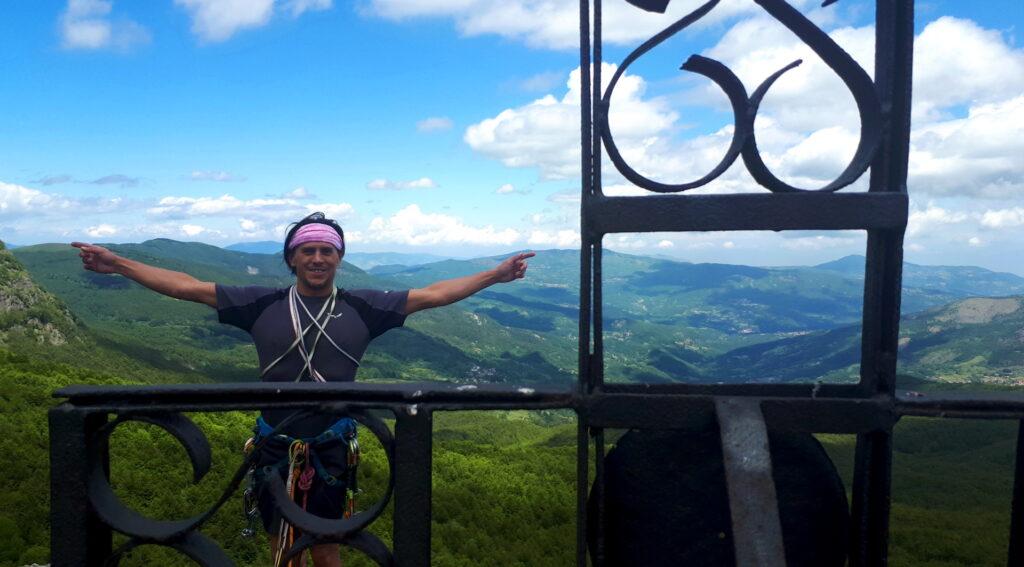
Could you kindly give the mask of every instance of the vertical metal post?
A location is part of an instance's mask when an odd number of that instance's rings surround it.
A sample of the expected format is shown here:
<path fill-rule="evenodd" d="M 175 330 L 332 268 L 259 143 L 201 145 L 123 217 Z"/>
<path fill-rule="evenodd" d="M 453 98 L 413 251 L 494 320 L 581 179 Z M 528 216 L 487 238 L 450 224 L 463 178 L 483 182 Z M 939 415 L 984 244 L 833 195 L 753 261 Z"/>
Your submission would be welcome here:
<path fill-rule="evenodd" d="M 581 152 L 581 208 L 580 212 L 581 228 L 580 271 L 580 302 L 578 326 L 578 393 L 585 396 L 591 389 L 590 370 L 593 362 L 590 353 L 590 343 L 591 261 L 592 247 L 590 239 L 589 205 L 593 192 L 592 164 L 593 160 L 590 55 L 590 0 L 580 0 L 579 7 L 580 26 L 581 128 L 580 136 Z M 578 411 L 577 452 L 577 523 L 576 559 L 577 567 L 587 567 L 587 503 L 589 484 L 589 429 L 586 415 Z"/>
<path fill-rule="evenodd" d="M 1019 422 L 1015 463 L 1013 493 L 1008 556 L 1007 565 L 1011 567 L 1024 565 L 1024 420 Z"/>
<path fill-rule="evenodd" d="M 907 162 L 910 128 L 910 100 L 912 84 L 913 18 L 913 0 L 879 0 L 876 5 L 876 34 L 875 83 L 887 125 L 882 142 L 871 167 L 870 192 L 906 192 Z M 880 393 L 893 394 L 895 386 L 896 352 L 898 337 L 903 254 L 903 230 L 897 231 L 869 231 L 865 272 L 865 288 L 862 343 L 861 383 L 865 396 Z"/>
<path fill-rule="evenodd" d="M 431 539 L 432 413 L 426 410 L 415 411 L 416 406 L 410 406 L 407 412 L 397 415 L 395 430 L 395 451 L 394 536 L 394 556 L 396 564 L 406 567 L 430 566 Z"/>
<path fill-rule="evenodd" d="M 888 522 L 890 506 L 892 442 L 891 431 L 880 431 L 858 435 L 855 459 L 851 530 L 850 567 L 880 567 L 887 564 L 888 538 Z"/>
<path fill-rule="evenodd" d="M 89 441 L 93 434 L 107 422 L 107 415 L 103 413 L 92 413 L 78 409 L 68 404 L 62 404 L 49 411 L 50 450 L 50 491 L 51 561 L 54 566 L 97 566 L 103 564 L 112 552 L 112 534 L 110 528 L 101 522 L 92 510 L 88 497 L 88 478 L 92 459 L 99 458 L 108 461 L 108 453 L 104 447 L 90 455 Z"/>
<path fill-rule="evenodd" d="M 600 428 L 595 430 L 594 439 L 595 476 L 593 493 L 595 514 L 595 531 L 594 538 L 596 542 L 595 554 L 591 561 L 595 567 L 602 567 L 605 563 L 605 532 L 604 528 L 605 516 L 605 443 L 604 429 Z"/>
<path fill-rule="evenodd" d="M 912 86 L 913 26 L 913 0 L 877 0 L 876 5 L 875 85 L 882 107 L 886 126 L 881 145 L 872 164 L 869 190 L 873 192 L 906 192 L 907 162 L 909 153 L 910 101 Z M 892 399 L 895 392 L 903 255 L 903 230 L 876 231 L 869 231 L 866 254 L 860 390 L 864 396 L 882 395 Z M 887 564 L 892 454 L 892 433 L 890 429 L 858 435 L 853 489 L 851 567 Z"/>
<path fill-rule="evenodd" d="M 584 417 L 578 413 L 577 453 L 577 567 L 587 567 L 587 503 L 589 483 L 589 452 L 588 448 L 589 440 L 589 429 L 584 421 Z"/>

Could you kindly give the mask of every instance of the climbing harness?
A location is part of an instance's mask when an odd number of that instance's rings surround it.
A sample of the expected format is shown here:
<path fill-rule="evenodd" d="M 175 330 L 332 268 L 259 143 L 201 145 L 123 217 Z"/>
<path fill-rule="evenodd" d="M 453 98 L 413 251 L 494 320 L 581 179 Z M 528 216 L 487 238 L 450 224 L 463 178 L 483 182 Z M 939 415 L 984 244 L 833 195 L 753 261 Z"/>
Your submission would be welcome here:
<path fill-rule="evenodd" d="M 287 471 L 285 485 L 288 497 L 303 509 L 307 508 L 309 494 L 316 479 L 331 487 L 342 480 L 346 489 L 343 504 L 343 517 L 348 518 L 355 514 L 355 499 L 358 492 L 357 475 L 360 453 L 355 419 L 346 417 L 339 420 L 318 436 L 311 438 L 296 438 L 281 434 L 274 434 L 274 429 L 260 416 L 254 429 L 254 436 L 245 443 L 247 453 L 266 439 L 288 446 L 287 456 L 260 471 L 256 469 L 255 459 L 249 471 L 249 485 L 243 493 L 244 512 L 248 525 L 241 533 L 245 537 L 252 537 L 256 532 L 256 524 L 260 517 L 257 495 L 259 485 L 269 474 L 281 474 L 283 467 Z M 339 439 L 347 446 L 346 465 L 340 479 L 328 471 L 317 454 L 317 449 L 327 442 Z M 282 518 L 278 530 L 278 547 L 274 563 L 275 567 L 285 567 L 281 562 L 285 551 L 293 546 L 297 538 L 297 529 Z M 288 563 L 301 564 L 301 555 Z"/>

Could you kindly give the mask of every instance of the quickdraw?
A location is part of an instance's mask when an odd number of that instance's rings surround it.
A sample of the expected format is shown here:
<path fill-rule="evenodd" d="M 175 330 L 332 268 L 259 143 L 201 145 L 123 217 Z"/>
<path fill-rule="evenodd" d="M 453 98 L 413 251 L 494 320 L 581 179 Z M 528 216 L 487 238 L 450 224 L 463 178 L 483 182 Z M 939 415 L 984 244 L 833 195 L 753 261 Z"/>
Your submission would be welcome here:
<path fill-rule="evenodd" d="M 297 500 L 298 492 L 302 492 L 301 506 L 305 511 L 308 500 L 308 490 L 311 485 L 311 478 L 307 481 L 305 490 L 301 485 L 301 479 L 307 476 L 305 469 L 312 471 L 312 467 L 306 467 L 309 450 L 309 444 L 296 438 L 289 447 L 288 472 L 286 484 L 287 494 L 293 501 Z M 278 547 L 274 563 L 275 567 L 283 567 L 282 560 L 285 550 L 293 547 L 296 537 L 296 531 L 294 527 L 282 518 L 278 533 Z M 288 567 L 293 564 L 304 565 L 301 552 L 296 558 L 288 562 Z"/>

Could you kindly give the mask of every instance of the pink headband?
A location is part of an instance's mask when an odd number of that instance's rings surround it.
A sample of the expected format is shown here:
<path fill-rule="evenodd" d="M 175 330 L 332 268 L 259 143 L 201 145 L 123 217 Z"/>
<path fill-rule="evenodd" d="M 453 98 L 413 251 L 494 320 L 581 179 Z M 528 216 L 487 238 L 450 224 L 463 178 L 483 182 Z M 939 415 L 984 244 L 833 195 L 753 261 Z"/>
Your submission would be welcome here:
<path fill-rule="evenodd" d="M 342 253 L 344 250 L 344 243 L 337 231 L 328 225 L 320 223 L 311 223 L 302 226 L 295 232 L 288 248 L 290 251 L 302 244 L 310 242 L 324 242 L 332 245 Z"/>

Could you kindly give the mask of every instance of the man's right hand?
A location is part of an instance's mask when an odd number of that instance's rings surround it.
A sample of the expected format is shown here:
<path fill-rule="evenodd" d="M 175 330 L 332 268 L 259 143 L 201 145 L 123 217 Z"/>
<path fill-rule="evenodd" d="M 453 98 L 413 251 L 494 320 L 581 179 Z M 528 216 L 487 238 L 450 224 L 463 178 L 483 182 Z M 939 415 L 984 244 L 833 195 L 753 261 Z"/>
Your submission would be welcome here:
<path fill-rule="evenodd" d="M 95 272 L 105 274 L 117 273 L 116 262 L 120 257 L 109 250 L 103 247 L 81 242 L 72 242 L 70 245 L 80 250 L 79 255 L 82 260 L 83 268 Z"/>

